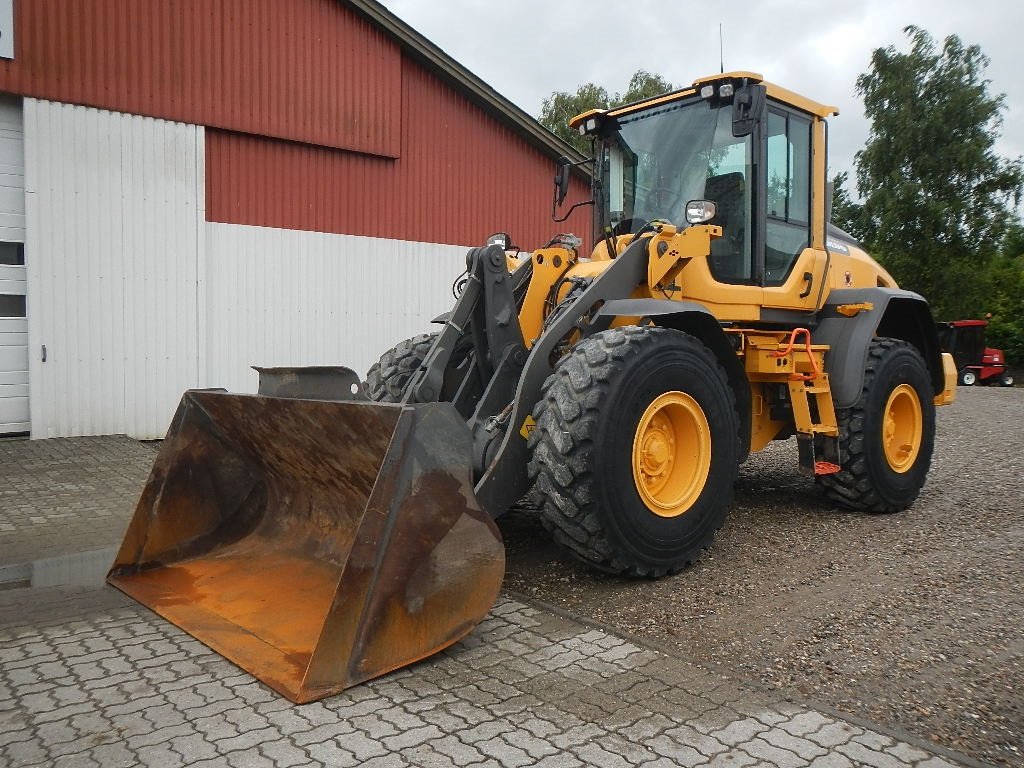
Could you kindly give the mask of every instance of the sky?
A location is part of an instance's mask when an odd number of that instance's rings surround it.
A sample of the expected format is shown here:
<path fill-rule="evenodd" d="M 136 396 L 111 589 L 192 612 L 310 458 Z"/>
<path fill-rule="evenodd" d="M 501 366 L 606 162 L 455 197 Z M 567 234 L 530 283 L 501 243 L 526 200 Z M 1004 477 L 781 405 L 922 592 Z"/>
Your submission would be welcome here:
<path fill-rule="evenodd" d="M 903 28 L 912 24 L 927 30 L 937 41 L 956 33 L 965 44 L 978 44 L 991 61 L 986 73 L 991 94 L 1005 94 L 1005 108 L 997 152 L 1007 159 L 1024 155 L 1024 45 L 1019 34 L 1024 27 L 1024 3 L 1019 0 L 852 0 L 837 2 L 822 0 L 724 0 L 714 3 L 638 0 L 625 3 L 602 0 L 528 0 L 498 3 L 481 0 L 383 0 L 384 6 L 512 102 L 536 118 L 544 99 L 554 91 L 575 92 L 579 85 L 591 81 L 613 93 L 625 91 L 630 77 L 639 68 L 662 75 L 675 86 L 687 86 L 700 76 L 719 72 L 719 23 L 722 27 L 724 69 L 759 72 L 765 79 L 817 101 L 839 107 L 840 115 L 830 119 L 830 174 L 852 170 L 854 154 L 868 139 L 869 126 L 854 87 L 857 76 L 869 69 L 872 50 L 890 45 L 909 50 Z"/>

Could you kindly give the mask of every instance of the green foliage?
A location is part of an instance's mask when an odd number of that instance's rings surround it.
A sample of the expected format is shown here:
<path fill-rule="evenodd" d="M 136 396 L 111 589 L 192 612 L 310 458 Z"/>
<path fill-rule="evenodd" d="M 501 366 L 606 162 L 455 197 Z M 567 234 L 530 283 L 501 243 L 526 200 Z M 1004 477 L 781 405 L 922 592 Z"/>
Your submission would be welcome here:
<path fill-rule="evenodd" d="M 638 70 L 630 79 L 626 92 L 622 94 L 616 94 L 611 101 L 610 106 L 620 106 L 656 96 L 673 90 L 672 84 L 659 75 L 650 73 L 645 70 Z"/>
<path fill-rule="evenodd" d="M 857 89 L 864 99 L 865 111 L 872 124 L 868 143 L 856 158 L 858 191 L 863 201 L 860 210 L 845 197 L 838 198 L 837 213 L 857 233 L 903 287 L 922 293 L 931 303 L 936 316 L 945 319 L 977 317 L 991 309 L 996 265 L 1005 238 L 1016 219 L 1014 209 L 1024 188 L 1024 165 L 1020 159 L 1005 160 L 994 153 L 1005 101 L 1001 95 L 990 95 L 984 73 L 988 60 L 977 45 L 966 46 L 956 34 L 945 38 L 940 49 L 926 31 L 913 26 L 904 28 L 910 42 L 910 52 L 899 52 L 892 46 L 873 51 L 871 70 L 857 78 Z"/>
<path fill-rule="evenodd" d="M 833 177 L 833 188 L 831 222 L 860 241 L 866 237 L 863 219 L 863 208 L 851 198 L 847 189 L 848 173 L 842 172 Z"/>
<path fill-rule="evenodd" d="M 568 127 L 568 122 L 572 117 L 592 109 L 607 109 L 658 95 L 672 90 L 672 85 L 661 76 L 639 69 L 631 78 L 625 93 L 610 95 L 606 89 L 593 83 L 586 83 L 580 86 L 575 93 L 556 91 L 543 101 L 539 122 L 544 126 L 585 155 L 591 151 L 590 139 L 583 137 Z"/>
<path fill-rule="evenodd" d="M 580 86 L 575 94 L 562 91 L 556 91 L 543 101 L 539 122 L 564 141 L 575 147 L 582 154 L 587 155 L 591 152 L 590 140 L 580 135 L 575 131 L 569 128 L 568 123 L 572 117 L 592 109 L 608 109 L 610 101 L 608 93 L 604 88 L 591 83 L 587 83 Z"/>
<path fill-rule="evenodd" d="M 992 289 L 989 302 L 991 316 L 986 338 L 989 345 L 1003 350 L 1008 360 L 1017 365 L 1024 365 L 1024 226 L 1017 222 L 1009 228 L 1003 244 L 1002 253 L 993 264 L 988 282 Z"/>

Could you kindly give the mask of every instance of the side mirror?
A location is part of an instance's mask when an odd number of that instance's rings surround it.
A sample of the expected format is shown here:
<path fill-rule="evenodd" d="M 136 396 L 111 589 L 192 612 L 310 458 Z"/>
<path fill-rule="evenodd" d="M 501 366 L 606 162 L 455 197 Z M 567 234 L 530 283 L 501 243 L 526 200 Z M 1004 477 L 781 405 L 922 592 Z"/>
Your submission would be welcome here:
<path fill-rule="evenodd" d="M 558 159 L 556 166 L 556 174 L 554 179 L 555 189 L 555 207 L 562 204 L 567 194 L 569 186 L 569 179 L 570 169 L 572 164 L 569 158 L 563 156 Z"/>
<path fill-rule="evenodd" d="M 759 84 L 748 84 L 736 90 L 733 102 L 732 129 L 733 137 L 740 138 L 751 134 L 756 124 L 763 114 L 766 100 L 766 87 Z"/>

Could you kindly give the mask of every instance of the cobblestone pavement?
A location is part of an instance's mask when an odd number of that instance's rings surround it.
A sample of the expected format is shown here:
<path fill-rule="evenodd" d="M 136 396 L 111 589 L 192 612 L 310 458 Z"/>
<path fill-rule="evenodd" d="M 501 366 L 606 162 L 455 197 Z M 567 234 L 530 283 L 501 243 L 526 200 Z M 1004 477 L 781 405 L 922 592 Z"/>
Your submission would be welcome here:
<path fill-rule="evenodd" d="M 855 766 L 934 768 L 976 764 L 946 751 L 771 694 L 756 692 L 720 673 L 640 645 L 577 619 L 504 595 L 486 620 L 462 642 L 425 662 L 313 704 L 294 706 L 183 632 L 111 588 L 54 586 L 45 588 L 0 590 L 0 766 L 388 766 L 778 766 Z M 152 448 L 123 438 L 0 443 L 0 539 L 1 565 L 117 544 L 152 460 Z"/>
<path fill-rule="evenodd" d="M 108 547 L 119 542 L 154 459 L 154 446 L 122 436 L 36 440 L 18 439 L 0 440 L 0 568 L 44 558 Z"/>
<path fill-rule="evenodd" d="M 724 677 L 566 618 L 503 596 L 483 624 L 463 642 L 435 658 L 317 703 L 297 706 L 286 701 L 184 633 L 110 589 L 55 589 L 0 592 L 0 766 L 237 766 L 583 766 L 816 766 L 854 766 L 942 768 L 958 764 L 949 758 L 809 708 L 756 695 Z"/>

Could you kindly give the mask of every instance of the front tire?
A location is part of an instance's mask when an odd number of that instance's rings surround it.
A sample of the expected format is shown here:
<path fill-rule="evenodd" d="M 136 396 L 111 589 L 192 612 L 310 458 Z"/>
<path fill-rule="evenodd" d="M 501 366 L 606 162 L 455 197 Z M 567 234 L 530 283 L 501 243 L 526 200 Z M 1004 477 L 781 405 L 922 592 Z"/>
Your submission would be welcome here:
<path fill-rule="evenodd" d="M 529 440 L 533 455 L 528 470 L 543 500 L 542 521 L 555 540 L 582 561 L 607 572 L 653 577 L 676 572 L 696 559 L 723 523 L 731 500 L 739 462 L 738 417 L 734 397 L 722 367 L 708 348 L 692 335 L 666 328 L 628 326 L 599 333 L 580 342 L 558 364 L 543 386 L 543 396 L 532 414 L 537 425 Z"/>
<path fill-rule="evenodd" d="M 929 469 L 934 445 L 935 411 L 931 381 L 924 359 L 914 346 L 904 341 L 890 338 L 878 338 L 873 341 L 869 349 L 861 395 L 854 407 L 837 410 L 840 433 L 841 472 L 820 477 L 829 498 L 847 508 L 879 513 L 897 512 L 910 506 L 918 496 Z"/>
<path fill-rule="evenodd" d="M 403 341 L 384 353 L 376 364 L 375 362 L 368 371 L 364 387 L 369 398 L 378 402 L 401 402 L 406 385 L 425 358 L 438 333 L 418 335 Z"/>

